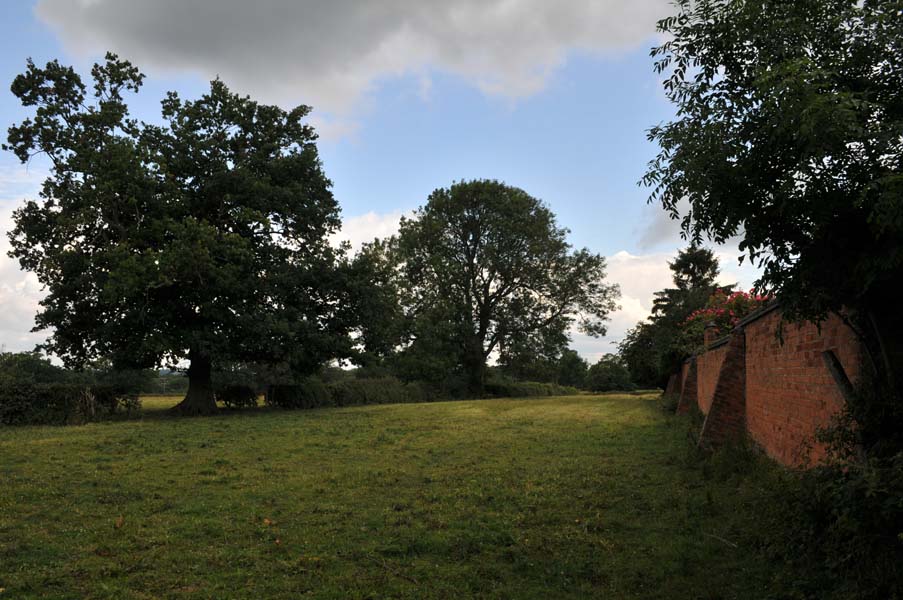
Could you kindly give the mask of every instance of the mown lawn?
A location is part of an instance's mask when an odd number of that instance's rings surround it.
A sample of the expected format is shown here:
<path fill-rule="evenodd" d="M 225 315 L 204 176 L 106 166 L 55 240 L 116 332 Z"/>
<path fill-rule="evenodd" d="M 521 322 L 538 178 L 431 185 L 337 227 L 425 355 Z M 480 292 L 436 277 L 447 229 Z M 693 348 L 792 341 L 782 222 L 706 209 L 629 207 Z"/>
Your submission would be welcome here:
<path fill-rule="evenodd" d="M 728 480 L 713 479 L 687 459 L 686 421 L 665 414 L 652 396 L 588 396 L 389 405 L 290 412 L 263 410 L 192 419 L 169 418 L 149 411 L 143 419 L 72 427 L 0 428 L 0 598 L 588 598 L 763 598 L 769 569 L 743 539 L 756 520 L 741 507 Z M 154 399 L 147 406 L 161 408 L 173 400 Z"/>

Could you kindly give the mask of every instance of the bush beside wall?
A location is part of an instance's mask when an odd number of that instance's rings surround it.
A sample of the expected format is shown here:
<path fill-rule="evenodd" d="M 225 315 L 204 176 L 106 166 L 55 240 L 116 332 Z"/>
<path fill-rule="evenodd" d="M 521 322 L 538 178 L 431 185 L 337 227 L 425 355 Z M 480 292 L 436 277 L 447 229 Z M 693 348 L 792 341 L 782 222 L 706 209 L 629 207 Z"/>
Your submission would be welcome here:
<path fill-rule="evenodd" d="M 415 383 L 405 383 L 395 378 L 388 377 L 362 378 L 349 379 L 332 383 L 327 386 L 333 402 L 335 406 L 344 406 L 368 404 L 411 403 L 428 401 L 434 399 L 423 384 Z"/>

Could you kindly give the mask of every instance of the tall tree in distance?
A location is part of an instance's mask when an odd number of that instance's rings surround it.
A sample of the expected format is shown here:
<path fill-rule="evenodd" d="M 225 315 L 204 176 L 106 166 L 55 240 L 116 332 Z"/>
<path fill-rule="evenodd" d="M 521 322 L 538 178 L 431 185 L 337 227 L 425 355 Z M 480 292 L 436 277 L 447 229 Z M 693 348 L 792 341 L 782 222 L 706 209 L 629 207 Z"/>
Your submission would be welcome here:
<path fill-rule="evenodd" d="M 53 168 L 41 191 L 42 201 L 29 201 L 16 212 L 11 254 L 47 288 L 36 328 L 53 330 L 46 348 L 74 367 L 97 357 L 109 357 L 116 365 L 147 367 L 188 360 L 189 391 L 177 410 L 189 415 L 216 411 L 210 373 L 217 364 L 234 361 L 291 363 L 299 371 L 315 369 L 323 360 L 343 350 L 343 325 L 332 317 L 337 296 L 336 254 L 326 239 L 339 225 L 338 207 L 318 157 L 313 129 L 303 121 L 310 109 L 303 105 L 288 111 L 233 94 L 218 79 L 200 100 L 184 101 L 172 92 L 162 102 L 163 125 L 147 125 L 130 118 L 124 94 L 139 91 L 144 76 L 131 64 L 109 53 L 105 63 L 93 67 L 91 92 L 74 69 L 52 62 L 41 69 L 29 61 L 26 71 L 12 82 L 12 91 L 35 115 L 10 128 L 7 146 L 24 162 L 37 152 L 48 156 Z"/>
<path fill-rule="evenodd" d="M 653 302 L 652 319 L 684 316 L 704 305 L 716 288 L 715 283 L 720 271 L 718 260 L 711 249 L 701 247 L 692 242 L 686 249 L 679 250 L 674 261 L 668 263 L 675 287 L 656 292 Z"/>
<path fill-rule="evenodd" d="M 559 343 L 573 324 L 592 336 L 604 335 L 607 315 L 616 308 L 617 286 L 605 282 L 605 259 L 584 249 L 573 251 L 566 240 L 567 229 L 559 228 L 551 211 L 523 190 L 494 181 L 482 180 L 456 183 L 449 188 L 437 189 L 411 219 L 402 220 L 397 242 L 397 257 L 404 274 L 403 303 L 412 322 L 409 352 L 417 352 L 421 345 L 439 344 L 456 349 L 452 363 L 466 375 L 470 394 L 482 394 L 487 359 L 495 350 L 502 353 L 532 337 L 536 343 Z"/>
<path fill-rule="evenodd" d="M 674 261 L 669 263 L 669 267 L 673 274 L 673 282 L 678 289 L 683 290 L 711 288 L 715 283 L 720 271 L 719 263 L 712 250 L 708 248 L 702 247 L 692 242 L 685 250 L 680 251 Z"/>
<path fill-rule="evenodd" d="M 670 375 L 694 350 L 695 344 L 683 335 L 683 324 L 693 312 L 703 308 L 714 293 L 719 290 L 726 292 L 732 289 L 734 285 L 722 286 L 716 282 L 719 272 L 719 264 L 716 256 L 710 249 L 691 243 L 687 248 L 680 250 L 669 266 L 672 273 L 673 288 L 666 288 L 655 293 L 650 317 L 628 332 L 619 345 L 619 353 L 637 384 L 643 386 L 663 386 Z"/>

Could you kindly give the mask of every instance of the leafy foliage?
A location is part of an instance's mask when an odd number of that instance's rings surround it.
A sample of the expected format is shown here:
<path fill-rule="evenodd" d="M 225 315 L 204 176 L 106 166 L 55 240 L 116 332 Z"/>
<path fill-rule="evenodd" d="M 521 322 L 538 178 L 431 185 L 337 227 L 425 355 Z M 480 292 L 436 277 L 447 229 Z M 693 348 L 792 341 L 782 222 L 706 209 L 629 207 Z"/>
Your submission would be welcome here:
<path fill-rule="evenodd" d="M 331 383 L 327 385 L 333 404 L 337 406 L 423 402 L 435 399 L 434 395 L 430 393 L 425 385 L 420 383 L 407 383 L 393 377 L 381 377 L 377 378 L 351 378 Z"/>
<path fill-rule="evenodd" d="M 774 299 L 770 296 L 755 294 L 754 289 L 749 292 L 737 291 L 728 293 L 722 289 L 717 289 L 710 297 L 705 306 L 692 312 L 683 323 L 683 337 L 687 340 L 687 344 L 699 351 L 703 350 L 705 328 L 714 326 L 714 332 L 716 336 L 727 335 L 743 318 L 760 309 Z"/>
<path fill-rule="evenodd" d="M 773 500 L 790 506 L 783 530 L 771 539 L 767 548 L 771 556 L 790 566 L 782 575 L 782 584 L 802 597 L 833 599 L 855 598 L 880 600 L 899 597 L 903 584 L 903 459 L 903 452 L 881 461 L 871 457 L 863 461 L 822 466 L 800 475 L 796 486 L 784 490 L 785 496 Z"/>
<path fill-rule="evenodd" d="M 0 377 L 7 380 L 28 383 L 59 383 L 71 381 L 72 373 L 51 363 L 49 359 L 38 352 L 22 352 L 20 353 L 0 353 Z"/>
<path fill-rule="evenodd" d="M 498 372 L 490 373 L 485 384 L 485 393 L 490 396 L 499 398 L 506 397 L 518 398 L 523 397 L 552 396 L 560 396 L 573 395 L 580 392 L 574 387 L 548 382 L 526 381 L 512 379 Z"/>
<path fill-rule="evenodd" d="M 575 350 L 565 349 L 559 353 L 559 348 L 545 349 L 538 349 L 527 347 L 515 352 L 505 353 L 497 368 L 506 377 L 517 380 L 556 383 L 564 386 L 583 387 L 589 364 Z"/>
<path fill-rule="evenodd" d="M 629 391 L 635 389 L 630 372 L 621 357 L 611 354 L 606 354 L 596 363 L 589 368 L 586 378 L 586 387 L 591 391 L 597 392 L 620 391 Z"/>
<path fill-rule="evenodd" d="M 16 380 L 0 376 L 0 424 L 9 425 L 32 425 L 37 424 L 54 425 L 79 424 L 108 418 L 119 412 L 131 413 L 140 407 L 138 397 L 108 385 L 87 385 L 80 383 L 38 383 Z"/>
<path fill-rule="evenodd" d="M 309 377 L 298 383 L 273 385 L 268 388 L 265 399 L 267 405 L 291 409 L 308 409 L 334 405 L 328 390 L 321 380 L 316 377 Z"/>
<path fill-rule="evenodd" d="M 342 406 L 422 402 L 434 399 L 425 386 L 417 383 L 407 383 L 392 377 L 368 378 L 344 377 L 325 384 L 319 377 L 310 377 L 296 384 L 270 386 L 266 395 L 267 404 L 282 408 L 305 409 L 333 406 Z"/>
<path fill-rule="evenodd" d="M 457 183 L 446 189 L 437 189 L 411 219 L 403 219 L 394 247 L 401 303 L 407 323 L 401 364 L 412 362 L 434 373 L 462 372 L 468 379 L 468 388 L 473 395 L 482 393 L 487 359 L 497 349 L 503 364 L 524 348 L 564 348 L 568 328 L 574 323 L 590 335 L 604 335 L 607 316 L 616 306 L 617 286 L 605 283 L 605 259 L 584 249 L 572 251 L 565 238 L 568 231 L 558 227 L 550 210 L 522 190 L 494 181 L 481 180 Z"/>
<path fill-rule="evenodd" d="M 256 389 L 247 385 L 239 385 L 231 384 L 216 390 L 216 400 L 228 408 L 238 409 L 247 408 L 253 408 L 257 406 L 257 399 L 258 395 Z"/>
<path fill-rule="evenodd" d="M 900 1 L 806 0 L 796 2 L 734 0 L 678 0 L 677 14 L 658 23 L 668 40 L 653 51 L 658 72 L 666 73 L 665 92 L 677 109 L 677 120 L 651 128 L 648 138 L 662 147 L 642 180 L 653 189 L 651 199 L 682 221 L 685 233 L 696 241 L 706 234 L 719 243 L 739 234 L 746 254 L 764 268 L 757 287 L 779 294 L 785 314 L 818 320 L 829 311 L 870 303 L 898 281 L 903 261 L 903 35 Z M 681 215 L 678 207 L 685 201 L 689 208 Z"/>
<path fill-rule="evenodd" d="M 46 348 L 72 366 L 80 366 L 97 357 L 109 357 L 117 367 L 148 367 L 189 358 L 192 384 L 182 410 L 193 413 L 215 411 L 210 376 L 213 365 L 225 361 L 286 362 L 300 372 L 312 372 L 328 357 L 346 352 L 345 329 L 336 315 L 342 279 L 336 268 L 337 254 L 326 239 L 339 226 L 338 207 L 318 159 L 313 128 L 303 122 L 310 109 L 303 105 L 288 111 L 233 94 L 220 80 L 212 81 L 209 92 L 196 101 L 184 101 L 172 92 L 162 102 L 163 125 L 142 124 L 130 118 L 124 94 L 140 90 L 144 76 L 131 64 L 111 54 L 92 69 L 92 92 L 73 69 L 54 61 L 41 68 L 30 62 L 11 90 L 35 115 L 10 128 L 6 147 L 24 162 L 37 152 L 48 156 L 53 168 L 41 191 L 42 202 L 30 201 L 15 212 L 15 228 L 10 232 L 11 254 L 48 289 L 36 321 L 38 329 L 53 329 Z"/>
<path fill-rule="evenodd" d="M 584 386 L 589 366 L 586 360 L 581 357 L 576 351 L 569 349 L 563 353 L 557 362 L 557 374 L 556 383 L 565 386 L 580 388 Z"/>
<path fill-rule="evenodd" d="M 738 234 L 745 254 L 764 269 L 757 288 L 777 294 L 786 317 L 818 321 L 831 312 L 839 313 L 862 339 L 865 352 L 860 389 L 824 439 L 832 443 L 833 461 L 806 472 L 771 504 L 788 508 L 788 516 L 769 544 L 776 557 L 792 567 L 782 581 L 789 596 L 807 598 L 899 598 L 903 583 L 903 502 L 903 412 L 900 408 L 903 322 L 894 290 L 903 271 L 903 4 L 899 1 L 809 0 L 786 2 L 775 0 L 677 0 L 677 14 L 658 23 L 668 40 L 653 51 L 658 72 L 667 73 L 665 91 L 677 108 L 677 120 L 651 128 L 648 137 L 662 147 L 642 181 L 652 187 L 651 199 L 682 221 L 685 234 L 696 241 L 707 235 L 718 243 Z"/>

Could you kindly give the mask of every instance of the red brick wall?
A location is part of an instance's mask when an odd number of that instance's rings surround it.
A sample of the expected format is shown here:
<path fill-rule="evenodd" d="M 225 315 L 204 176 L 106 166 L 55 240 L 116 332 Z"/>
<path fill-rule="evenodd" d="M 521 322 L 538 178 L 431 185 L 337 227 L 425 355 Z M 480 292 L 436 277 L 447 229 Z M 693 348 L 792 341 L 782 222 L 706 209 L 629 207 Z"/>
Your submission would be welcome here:
<path fill-rule="evenodd" d="M 693 406 L 697 406 L 697 369 L 696 358 L 693 357 L 683 363 L 681 371 L 681 378 L 683 383 L 676 411 L 677 414 L 683 414 L 689 412 Z"/>
<path fill-rule="evenodd" d="M 669 378 L 664 393 L 665 396 L 678 396 L 680 393 L 682 385 L 682 374 L 679 370 L 677 373 L 673 373 Z"/>
<path fill-rule="evenodd" d="M 699 408 L 702 412 L 707 414 L 709 411 L 722 364 L 727 351 L 727 344 L 723 344 L 702 354 L 697 357 L 697 400 Z"/>
<path fill-rule="evenodd" d="M 813 436 L 819 427 L 827 425 L 834 414 L 843 408 L 843 399 L 839 388 L 827 368 L 822 353 L 829 350 L 835 353 L 848 377 L 855 382 L 859 374 L 861 356 L 859 342 L 851 330 L 835 314 L 822 323 L 820 329 L 810 322 L 799 325 L 783 323 L 782 342 L 777 336 L 782 313 L 777 309 L 768 311 L 735 330 L 728 344 L 719 345 L 696 357 L 695 381 L 698 405 L 708 418 L 701 437 L 702 441 L 717 444 L 732 436 L 734 426 L 739 422 L 752 440 L 774 459 L 786 465 L 803 465 L 807 459 L 816 462 L 825 456 L 825 449 L 814 441 Z M 686 380 L 692 379 L 684 366 L 682 374 Z M 743 341 L 742 355 L 737 354 L 741 337 Z M 715 400 L 717 415 L 710 415 Z M 724 360 L 730 350 L 731 358 Z"/>
<path fill-rule="evenodd" d="M 742 439 L 746 430 L 746 400 L 745 335 L 742 328 L 732 332 L 728 343 L 724 347 L 724 356 L 710 405 L 700 436 L 699 442 L 701 446 L 717 446 L 729 441 L 736 441 Z"/>
<path fill-rule="evenodd" d="M 747 427 L 750 437 L 771 456 L 783 464 L 802 465 L 806 445 L 813 444 L 812 436 L 818 428 L 829 423 L 831 416 L 843 408 L 843 398 L 822 357 L 822 351 L 833 350 L 849 378 L 855 381 L 859 374 L 860 356 L 859 344 L 854 334 L 837 316 L 832 316 L 818 328 L 809 322 L 801 325 L 783 324 L 783 345 L 776 336 L 781 320 L 780 310 L 773 310 L 759 319 L 746 324 L 746 411 Z M 824 448 L 814 444 L 809 458 L 817 461 L 824 456 Z"/>

